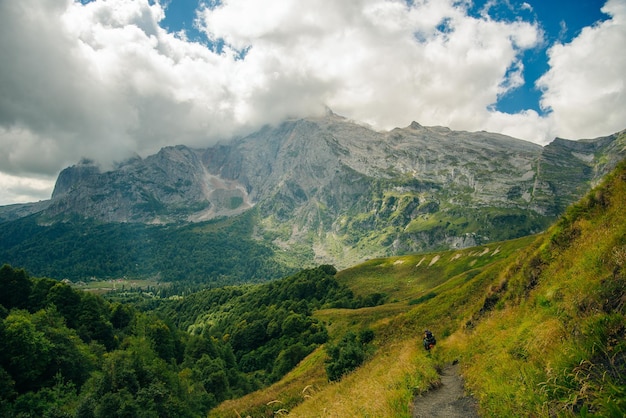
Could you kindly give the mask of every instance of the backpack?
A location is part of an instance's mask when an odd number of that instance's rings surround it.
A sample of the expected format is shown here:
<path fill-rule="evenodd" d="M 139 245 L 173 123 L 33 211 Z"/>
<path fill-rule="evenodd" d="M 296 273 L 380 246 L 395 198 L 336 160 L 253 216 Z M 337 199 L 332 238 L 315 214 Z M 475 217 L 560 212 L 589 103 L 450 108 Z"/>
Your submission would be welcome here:
<path fill-rule="evenodd" d="M 436 340 L 434 336 L 431 331 L 427 331 L 426 330 L 425 335 L 423 342 L 424 348 L 427 350 L 429 350 L 436 345 Z"/>

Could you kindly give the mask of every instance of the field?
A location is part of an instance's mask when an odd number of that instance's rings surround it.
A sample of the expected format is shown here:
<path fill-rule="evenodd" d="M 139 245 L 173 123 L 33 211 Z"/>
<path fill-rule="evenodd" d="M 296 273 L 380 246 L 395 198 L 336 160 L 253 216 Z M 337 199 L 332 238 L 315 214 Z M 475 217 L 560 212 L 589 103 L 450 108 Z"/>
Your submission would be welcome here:
<path fill-rule="evenodd" d="M 131 292 L 153 292 L 158 289 L 169 286 L 169 283 L 159 281 L 155 279 L 144 280 L 134 279 L 120 278 L 116 279 L 98 280 L 96 279 L 85 282 L 72 283 L 72 286 L 78 289 L 99 294 L 103 294 L 111 292 L 122 292 L 126 291 Z"/>

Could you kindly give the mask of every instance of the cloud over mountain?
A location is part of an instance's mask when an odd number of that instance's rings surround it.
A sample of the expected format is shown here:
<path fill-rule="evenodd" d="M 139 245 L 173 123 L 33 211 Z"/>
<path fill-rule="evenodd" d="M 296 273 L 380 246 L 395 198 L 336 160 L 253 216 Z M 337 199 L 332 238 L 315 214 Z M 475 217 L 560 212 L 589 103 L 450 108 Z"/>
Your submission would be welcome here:
<path fill-rule="evenodd" d="M 79 2 L 68 0 L 0 0 L 0 53 L 4 59 L 0 69 L 0 141 L 5 151 L 0 154 L 1 203 L 19 199 L 8 191 L 18 177 L 49 178 L 49 182 L 64 167 L 86 157 L 108 162 L 124 158 L 136 152 L 143 156 L 171 143 L 201 146 L 284 119 L 319 114 L 328 106 L 338 113 L 381 129 L 407 125 L 414 119 L 425 125 L 445 125 L 454 129 L 495 131 L 543 143 L 558 135 L 573 137 L 597 136 L 623 129 L 626 101 L 624 97 L 626 62 L 618 48 L 626 39 L 624 20 L 626 13 L 623 0 L 608 0 L 605 10 L 612 18 L 584 31 L 571 43 L 550 48 L 550 69 L 539 83 L 544 92 L 542 105 L 553 110 L 545 117 L 530 109 L 513 115 L 500 112 L 492 107 L 500 97 L 523 83 L 523 53 L 543 44 L 542 26 L 533 20 L 496 20 L 487 13 L 471 14 L 468 2 L 359 0 L 350 2 L 270 0 L 261 3 L 249 0 L 210 2 L 198 11 L 196 25 L 207 35 L 206 43 L 190 42 L 184 34 L 166 31 L 163 21 L 168 11 L 164 5 L 146 0 L 100 0 Z"/>

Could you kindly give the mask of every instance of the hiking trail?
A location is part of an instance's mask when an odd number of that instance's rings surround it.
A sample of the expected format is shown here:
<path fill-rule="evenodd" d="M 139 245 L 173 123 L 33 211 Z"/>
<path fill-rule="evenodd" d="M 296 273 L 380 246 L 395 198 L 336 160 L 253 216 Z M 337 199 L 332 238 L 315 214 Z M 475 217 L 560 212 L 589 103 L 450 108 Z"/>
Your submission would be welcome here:
<path fill-rule="evenodd" d="M 446 367 L 441 374 L 441 385 L 424 393 L 414 399 L 412 418 L 419 418 L 443 417 L 450 418 L 479 418 L 477 410 L 477 401 L 472 397 L 464 393 L 463 381 L 459 373 L 459 364 L 453 364 Z"/>

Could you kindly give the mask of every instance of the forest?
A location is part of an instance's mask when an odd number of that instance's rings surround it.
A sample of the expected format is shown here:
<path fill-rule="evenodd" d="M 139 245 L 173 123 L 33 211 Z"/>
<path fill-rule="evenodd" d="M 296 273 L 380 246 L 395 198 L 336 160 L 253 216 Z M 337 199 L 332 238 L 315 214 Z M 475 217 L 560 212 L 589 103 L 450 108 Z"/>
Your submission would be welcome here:
<path fill-rule="evenodd" d="M 219 286 L 281 278 L 296 272 L 297 269 L 275 259 L 275 248 L 252 237 L 256 210 L 252 210 L 231 219 L 218 219 L 195 224 L 173 225 L 151 225 L 127 223 L 103 223 L 86 219 L 75 219 L 71 222 L 56 222 L 48 224 L 35 215 L 12 222 L 0 223 L 0 259 L 14 266 L 28 266 L 29 272 L 39 277 L 51 277 L 81 282 L 92 276 L 101 279 L 126 277 L 141 278 L 155 278 L 162 281 L 209 284 Z"/>
<path fill-rule="evenodd" d="M 276 381 L 316 348 L 329 340 L 326 326 L 312 316 L 313 310 L 325 307 L 355 308 L 383 302 L 384 294 L 371 298 L 355 297 L 352 291 L 335 280 L 336 269 L 330 265 L 304 270 L 285 278 L 264 284 L 235 286 L 202 290 L 184 298 L 172 297 L 147 304 L 120 303 L 73 287 L 55 279 L 30 277 L 26 271 L 5 264 L 0 270 L 0 415 L 6 417 L 189 417 L 206 416 L 207 412 L 223 400 L 240 396 Z M 362 361 L 366 351 L 365 344 L 373 338 L 372 332 L 359 336 L 359 346 L 353 335 L 334 345 L 335 355 L 328 358 L 329 378 L 338 379 L 342 373 Z M 358 348 L 348 360 L 340 351 L 342 344 Z"/>

